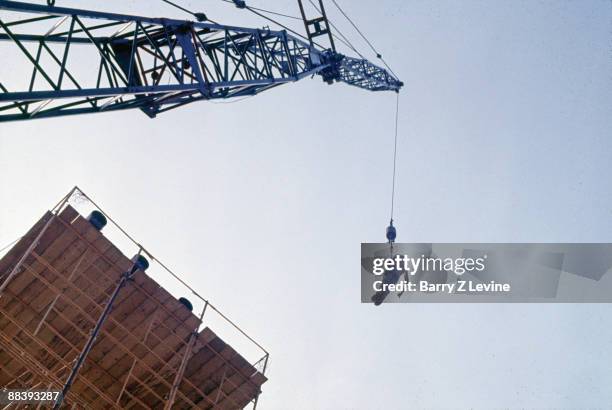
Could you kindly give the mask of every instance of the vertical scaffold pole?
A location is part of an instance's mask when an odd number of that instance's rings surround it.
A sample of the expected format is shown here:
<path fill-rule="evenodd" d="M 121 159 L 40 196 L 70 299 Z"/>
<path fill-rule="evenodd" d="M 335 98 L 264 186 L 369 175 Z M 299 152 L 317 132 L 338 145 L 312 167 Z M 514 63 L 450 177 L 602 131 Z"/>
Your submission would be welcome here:
<path fill-rule="evenodd" d="M 133 276 L 138 269 L 145 270 L 148 266 L 148 262 L 141 256 L 142 248 L 134 259 L 131 269 L 127 272 L 123 273 L 113 292 L 109 298 L 104 309 L 95 325 L 87 342 L 75 363 L 53 407 L 53 410 L 59 410 L 65 398 L 69 392 L 76 378 L 81 367 L 91 350 L 103 325 L 110 314 L 114 303 L 118 296 L 121 290 L 125 285 Z"/>
<path fill-rule="evenodd" d="M 269 357 L 269 353 L 266 352 L 266 353 L 263 359 L 265 361 L 264 362 L 261 374 L 265 375 L 268 364 Z M 261 393 L 261 390 L 259 390 L 253 402 L 253 406 L 252 410 L 256 410 L 257 409 L 259 397 Z"/>
<path fill-rule="evenodd" d="M 208 301 L 205 301 L 205 304 L 201 314 L 198 326 L 194 330 L 191 335 L 180 365 L 175 377 L 172 387 L 165 405 L 164 410 L 170 410 L 173 404 L 179 387 L 183 377 L 189 359 L 194 345 L 198 335 L 198 330 L 201 323 L 202 323 L 203 317 L 208 306 Z"/>

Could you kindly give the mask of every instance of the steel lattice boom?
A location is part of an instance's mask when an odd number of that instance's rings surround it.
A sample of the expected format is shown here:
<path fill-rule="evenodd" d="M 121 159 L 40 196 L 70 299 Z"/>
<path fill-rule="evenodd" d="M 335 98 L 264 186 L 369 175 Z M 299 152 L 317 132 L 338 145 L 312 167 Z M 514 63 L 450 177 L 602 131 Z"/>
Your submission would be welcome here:
<path fill-rule="evenodd" d="M 279 85 L 319 73 L 328 82 L 339 81 L 373 91 L 389 90 L 398 91 L 403 84 L 385 70 L 367 61 L 350 58 L 330 50 L 322 50 L 282 31 L 236 27 L 210 23 L 124 15 L 0 0 L 0 40 L 2 60 L 0 67 L 0 121 L 17 120 L 138 108 L 150 116 L 196 101 L 253 95 Z M 15 69 L 23 66 L 24 60 L 32 70 Z"/>

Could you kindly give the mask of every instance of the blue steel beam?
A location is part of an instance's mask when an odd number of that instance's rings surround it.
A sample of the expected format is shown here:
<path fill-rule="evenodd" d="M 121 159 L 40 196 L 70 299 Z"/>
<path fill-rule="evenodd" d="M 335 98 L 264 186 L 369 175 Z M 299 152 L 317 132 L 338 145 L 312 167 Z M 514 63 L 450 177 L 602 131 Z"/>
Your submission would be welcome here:
<path fill-rule="evenodd" d="M 365 60 L 352 59 L 329 50 L 321 50 L 283 31 L 240 27 L 163 18 L 153 18 L 40 5 L 13 1 L 0 0 L 0 51 L 3 62 L 0 66 L 0 121 L 19 120 L 138 108 L 150 116 L 197 101 L 253 95 L 282 84 L 318 74 L 329 83 L 338 81 L 373 91 L 391 90 L 398 91 L 403 84 L 383 69 Z M 9 62 L 20 60 L 31 67 L 27 70 L 4 72 Z"/>

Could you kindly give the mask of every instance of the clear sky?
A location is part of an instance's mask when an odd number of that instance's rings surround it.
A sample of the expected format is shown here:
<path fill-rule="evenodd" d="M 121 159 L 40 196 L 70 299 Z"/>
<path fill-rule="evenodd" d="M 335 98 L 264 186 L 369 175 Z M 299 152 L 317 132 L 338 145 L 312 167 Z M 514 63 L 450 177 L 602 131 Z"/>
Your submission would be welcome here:
<path fill-rule="evenodd" d="M 174 110 L 152 121 L 139 111 L 0 124 L 0 245 L 13 241 L 76 183 L 130 232 L 265 345 L 272 355 L 269 377 L 261 401 L 261 409 L 372 409 L 609 408 L 612 401 L 612 307 L 608 305 L 434 305 L 394 304 L 377 308 L 359 303 L 359 243 L 383 240 L 388 221 L 395 94 L 370 93 L 340 84 L 329 87 L 317 78 L 285 86 L 234 104 L 201 103 Z M 466 1 L 340 1 L 404 81 L 401 104 L 396 222 L 399 242 L 612 241 L 612 3 L 608 1 Z M 58 4 L 150 15 L 182 16 L 159 1 L 58 0 Z M 218 0 L 193 0 L 180 3 L 205 12 L 216 21 L 242 25 L 261 25 L 265 23 Z M 253 0 L 249 4 L 297 15 L 295 1 Z M 328 1 L 329 15 L 362 50 L 368 50 Z"/>

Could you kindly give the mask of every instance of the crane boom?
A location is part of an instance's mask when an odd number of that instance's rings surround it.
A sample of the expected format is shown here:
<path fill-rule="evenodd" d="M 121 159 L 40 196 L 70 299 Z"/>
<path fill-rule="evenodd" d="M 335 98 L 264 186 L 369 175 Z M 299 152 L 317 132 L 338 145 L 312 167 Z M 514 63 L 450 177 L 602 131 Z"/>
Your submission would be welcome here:
<path fill-rule="evenodd" d="M 403 84 L 387 71 L 365 60 L 350 58 L 331 50 L 323 50 L 283 31 L 222 25 L 209 22 L 196 22 L 165 18 L 154 18 L 40 5 L 14 1 L 0 0 L 0 39 L 3 61 L 0 71 L 0 122 L 138 108 L 151 117 L 163 112 L 197 101 L 253 95 L 285 83 L 292 82 L 318 74 L 329 83 L 337 81 L 373 91 L 399 91 Z M 28 63 L 32 71 L 11 69 L 11 63 L 20 60 Z"/>

